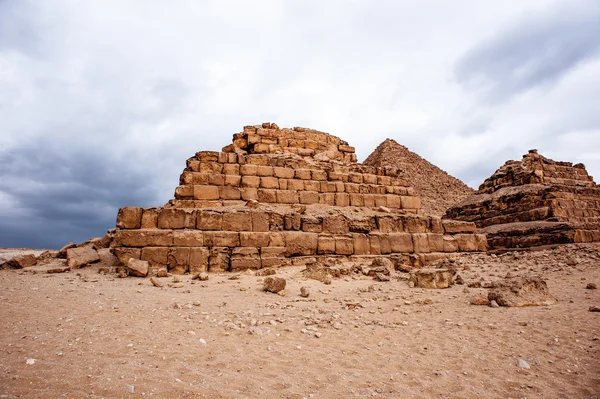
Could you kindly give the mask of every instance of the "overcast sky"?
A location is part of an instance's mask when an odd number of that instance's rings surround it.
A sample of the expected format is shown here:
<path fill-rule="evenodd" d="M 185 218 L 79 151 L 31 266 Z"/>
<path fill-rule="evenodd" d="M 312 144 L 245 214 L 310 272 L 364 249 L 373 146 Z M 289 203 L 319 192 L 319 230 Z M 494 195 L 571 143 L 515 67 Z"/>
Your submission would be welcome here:
<path fill-rule="evenodd" d="M 171 198 L 186 159 L 199 150 L 219 150 L 245 125 L 273 121 L 282 127 L 305 126 L 332 133 L 356 145 L 360 162 L 385 138 L 392 138 L 473 187 L 477 186 L 508 159 L 518 159 L 532 147 L 553 159 L 584 163 L 591 175 L 600 176 L 600 2 L 596 0 L 533 0 L 521 1 L 463 0 L 356 0 L 199 1 L 53 0 L 0 0 L 0 247 L 59 247 L 69 241 L 81 242 L 114 227 L 117 208 L 128 205 L 161 206 Z"/>

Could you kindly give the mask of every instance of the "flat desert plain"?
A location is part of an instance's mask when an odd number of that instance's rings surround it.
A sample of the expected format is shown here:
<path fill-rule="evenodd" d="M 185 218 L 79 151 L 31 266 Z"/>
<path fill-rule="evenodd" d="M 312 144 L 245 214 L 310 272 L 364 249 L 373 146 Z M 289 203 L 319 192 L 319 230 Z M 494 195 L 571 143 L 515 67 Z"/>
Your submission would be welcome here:
<path fill-rule="evenodd" d="M 302 277 L 302 266 L 281 268 L 276 275 L 287 279 L 286 296 L 262 292 L 263 278 L 250 273 L 233 274 L 211 274 L 208 281 L 193 280 L 188 275 L 155 278 L 163 287 L 155 287 L 148 278 L 119 278 L 90 267 L 59 274 L 47 274 L 42 267 L 0 271 L 0 398 L 441 398 L 600 398 L 600 313 L 590 311 L 590 307 L 600 306 L 600 290 L 588 288 L 600 282 L 600 245 L 574 245 L 533 252 L 513 252 L 500 255 L 473 254 L 457 259 L 456 268 L 466 283 L 445 289 L 410 288 L 405 273 L 399 273 L 388 282 L 376 282 L 370 277 L 357 274 L 336 279 L 329 285 Z M 500 280 L 509 275 L 539 275 L 545 280 L 556 303 L 548 306 L 508 307 L 475 306 L 469 303 L 474 296 L 488 293 L 486 288 L 469 288 L 467 282 Z M 308 297 L 299 296 L 302 285 L 311 289 Z"/>

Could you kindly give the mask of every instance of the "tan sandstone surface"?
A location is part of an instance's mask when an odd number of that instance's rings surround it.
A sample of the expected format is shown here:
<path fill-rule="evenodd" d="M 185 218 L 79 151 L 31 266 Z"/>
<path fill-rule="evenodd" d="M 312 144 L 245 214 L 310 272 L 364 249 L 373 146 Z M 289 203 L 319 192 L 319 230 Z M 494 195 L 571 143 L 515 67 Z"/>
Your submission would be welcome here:
<path fill-rule="evenodd" d="M 207 281 L 192 280 L 190 274 L 149 279 L 99 274 L 97 267 L 90 266 L 60 274 L 30 273 L 28 268 L 0 272 L 0 398 L 183 398 L 546 398 L 600 398 L 600 314 L 588 309 L 600 305 L 599 290 L 585 288 L 600 283 L 600 245 L 569 245 L 537 252 L 510 252 L 503 254 L 465 254 L 443 265 L 452 267 L 463 282 L 446 289 L 409 288 L 407 273 L 395 272 L 389 282 L 376 282 L 371 277 L 355 274 L 334 278 L 330 285 L 303 277 L 302 266 L 281 267 L 274 276 L 287 279 L 285 296 L 262 291 L 264 279 L 253 272 L 210 274 Z M 542 275 L 555 302 L 550 306 L 508 307 L 475 306 L 469 303 L 478 295 L 486 296 L 490 289 L 476 288 L 514 276 Z"/>

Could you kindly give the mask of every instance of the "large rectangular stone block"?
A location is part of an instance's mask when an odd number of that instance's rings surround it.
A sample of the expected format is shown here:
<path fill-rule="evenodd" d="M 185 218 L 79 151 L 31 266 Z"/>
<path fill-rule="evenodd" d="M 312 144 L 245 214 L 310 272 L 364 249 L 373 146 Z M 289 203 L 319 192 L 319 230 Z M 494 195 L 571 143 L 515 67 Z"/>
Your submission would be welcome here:
<path fill-rule="evenodd" d="M 263 177 L 269 177 L 273 176 L 274 172 L 274 170 L 272 166 L 258 166 L 257 169 L 257 175 Z"/>
<path fill-rule="evenodd" d="M 335 193 L 323 193 L 319 194 L 319 204 L 327 205 L 331 205 L 331 206 L 335 205 Z"/>
<path fill-rule="evenodd" d="M 279 183 L 279 179 L 271 176 L 272 177 L 261 177 L 260 180 L 260 188 L 269 189 L 279 189 L 280 187 Z"/>
<path fill-rule="evenodd" d="M 209 257 L 209 271 L 218 273 L 219 272 L 224 272 L 229 271 L 230 265 L 231 249 L 227 247 L 214 247 L 210 248 Z"/>
<path fill-rule="evenodd" d="M 204 233 L 204 242 L 205 246 L 210 247 L 236 247 L 240 246 L 239 232 L 221 231 L 208 231 Z"/>
<path fill-rule="evenodd" d="M 428 233 L 429 244 L 431 253 L 432 252 L 444 252 L 444 241 L 443 236 L 442 234 Z"/>
<path fill-rule="evenodd" d="M 177 230 L 173 231 L 173 245 L 179 247 L 200 247 L 204 246 L 203 232 L 198 230 Z"/>
<path fill-rule="evenodd" d="M 295 204 L 299 203 L 299 198 L 298 191 L 292 190 L 276 190 L 276 195 L 277 203 L 286 204 Z"/>
<path fill-rule="evenodd" d="M 250 213 L 240 212 L 225 212 L 223 215 L 222 230 L 227 231 L 252 231 L 252 216 Z"/>
<path fill-rule="evenodd" d="M 360 234 L 356 233 L 352 234 L 354 254 L 357 255 L 370 255 L 370 247 L 369 236 L 365 234 Z"/>
<path fill-rule="evenodd" d="M 336 254 L 341 255 L 353 255 L 354 253 L 353 240 L 351 236 L 335 236 L 335 250 Z"/>
<path fill-rule="evenodd" d="M 287 181 L 287 190 L 292 190 L 301 191 L 305 190 L 305 182 L 304 180 L 296 179 L 290 179 L 288 180 Z"/>
<path fill-rule="evenodd" d="M 458 243 L 457 239 L 453 236 L 449 235 L 444 235 L 443 238 L 443 244 L 444 252 L 451 253 L 460 251 L 459 250 Z"/>
<path fill-rule="evenodd" d="M 236 187 L 225 186 L 221 186 L 220 188 L 219 186 L 219 195 L 220 199 L 227 200 L 240 200 L 241 198 L 241 192 L 240 188 Z"/>
<path fill-rule="evenodd" d="M 197 219 L 197 229 L 205 231 L 218 231 L 222 230 L 222 223 L 223 217 L 222 213 L 218 212 L 210 211 L 202 211 L 198 212 Z"/>
<path fill-rule="evenodd" d="M 194 185 L 194 199 L 201 200 L 216 200 L 220 198 L 219 191 L 219 186 L 203 185 Z"/>
<path fill-rule="evenodd" d="M 476 228 L 475 223 L 463 221 L 445 219 L 441 221 L 445 234 L 471 233 L 475 232 Z"/>
<path fill-rule="evenodd" d="M 251 175 L 246 175 L 241 177 L 241 186 L 247 188 L 257 188 L 260 186 L 261 178 L 257 176 Z"/>
<path fill-rule="evenodd" d="M 129 259 L 140 259 L 141 255 L 141 248 L 124 248 L 113 248 L 112 250 L 114 254 L 123 265 L 127 265 Z"/>
<path fill-rule="evenodd" d="M 311 180 L 311 170 L 307 169 L 296 169 L 295 172 L 295 179 L 307 180 Z"/>
<path fill-rule="evenodd" d="M 238 248 L 234 248 L 232 251 L 231 260 L 231 271 L 256 270 L 261 268 L 261 260 L 258 249 L 253 247 L 242 247 Z"/>
<path fill-rule="evenodd" d="M 146 260 L 149 264 L 151 270 L 162 268 L 167 266 L 168 247 L 146 247 L 141 249 L 141 260 Z"/>
<path fill-rule="evenodd" d="M 193 185 L 181 185 L 177 187 L 176 186 L 175 192 L 174 194 L 176 199 L 182 199 L 193 198 L 194 194 L 194 190 Z"/>
<path fill-rule="evenodd" d="M 350 194 L 350 202 L 351 206 L 360 207 L 364 207 L 364 199 L 362 194 L 355 193 L 351 193 L 353 194 Z"/>
<path fill-rule="evenodd" d="M 299 200 L 301 204 L 314 204 L 319 203 L 319 193 L 314 191 L 300 191 L 299 194 Z"/>
<path fill-rule="evenodd" d="M 476 238 L 474 234 L 457 234 L 453 236 L 455 236 L 457 240 L 460 252 L 473 252 L 477 251 L 478 247 Z"/>
<path fill-rule="evenodd" d="M 328 175 L 326 171 L 322 170 L 311 170 L 311 180 L 316 181 L 324 181 L 328 180 Z"/>
<path fill-rule="evenodd" d="M 158 227 L 158 214 L 161 209 L 155 208 L 148 208 L 143 210 L 142 218 L 141 223 L 141 229 L 154 229 Z"/>
<path fill-rule="evenodd" d="M 293 168 L 279 167 L 274 167 L 273 170 L 273 174 L 276 178 L 283 179 L 293 179 L 295 175 L 295 171 Z"/>
<path fill-rule="evenodd" d="M 335 254 L 336 250 L 335 240 L 334 236 L 320 235 L 319 234 L 317 244 L 317 254 L 324 255 Z"/>
<path fill-rule="evenodd" d="M 223 174 L 226 175 L 240 175 L 240 165 L 235 163 L 231 164 L 224 164 L 223 167 Z"/>
<path fill-rule="evenodd" d="M 401 196 L 400 199 L 401 199 L 401 203 L 402 209 L 420 209 L 421 205 L 420 198 L 416 196 Z"/>
<path fill-rule="evenodd" d="M 344 193 L 336 193 L 335 196 L 335 205 L 341 207 L 346 207 L 350 205 L 350 198 L 348 194 Z"/>
<path fill-rule="evenodd" d="M 171 230 L 149 229 L 145 229 L 141 230 L 117 230 L 111 245 L 118 247 L 135 247 L 158 246 L 173 246 L 173 233 Z"/>
<path fill-rule="evenodd" d="M 265 212 L 251 212 L 252 224 L 252 232 L 265 232 L 269 231 L 269 214 Z"/>
<path fill-rule="evenodd" d="M 241 176 L 239 175 L 224 175 L 224 185 L 226 186 L 235 187 L 239 187 L 241 183 Z"/>
<path fill-rule="evenodd" d="M 277 197 L 277 190 L 269 189 L 259 189 L 258 192 L 258 197 L 260 202 L 267 203 L 276 203 L 278 202 Z"/>
<path fill-rule="evenodd" d="M 117 228 L 126 229 L 139 229 L 141 226 L 141 222 L 143 210 L 139 207 L 125 207 L 119 209 L 116 224 Z"/>
<path fill-rule="evenodd" d="M 197 211 L 195 209 L 173 208 L 164 208 L 159 212 L 157 224 L 159 229 L 194 229 L 196 226 Z"/>
<path fill-rule="evenodd" d="M 429 244 L 428 234 L 426 233 L 413 233 L 412 236 L 413 240 L 414 252 L 417 253 L 426 253 L 431 252 Z"/>
<path fill-rule="evenodd" d="M 241 191 L 241 196 L 242 200 L 246 201 L 250 201 L 253 200 L 258 201 L 259 199 L 258 193 L 258 189 L 254 188 L 242 188 Z"/>
<path fill-rule="evenodd" d="M 178 274 L 183 274 L 189 271 L 189 262 L 190 248 L 185 247 L 172 247 L 168 249 L 167 260 L 167 268 L 171 273 Z"/>
<path fill-rule="evenodd" d="M 410 253 L 414 252 L 414 247 L 412 238 L 411 234 L 407 233 L 389 233 L 389 239 L 391 251 L 394 253 Z"/>
<path fill-rule="evenodd" d="M 314 233 L 294 232 L 289 232 L 284 232 L 286 247 L 286 254 L 289 256 L 305 256 L 312 255 L 316 254 L 317 246 L 318 234 Z"/>
<path fill-rule="evenodd" d="M 349 231 L 349 226 L 348 219 L 342 215 L 332 215 L 323 217 L 323 230 L 325 233 L 336 234 L 347 234 Z"/>
<path fill-rule="evenodd" d="M 270 232 L 240 232 L 240 245 L 243 247 L 268 247 L 270 242 Z"/>

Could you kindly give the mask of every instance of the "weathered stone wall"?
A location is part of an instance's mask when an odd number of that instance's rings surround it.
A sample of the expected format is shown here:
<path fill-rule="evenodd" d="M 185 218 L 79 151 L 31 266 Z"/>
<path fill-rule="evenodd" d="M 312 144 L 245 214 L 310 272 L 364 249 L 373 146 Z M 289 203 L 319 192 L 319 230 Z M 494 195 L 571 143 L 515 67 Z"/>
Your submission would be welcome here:
<path fill-rule="evenodd" d="M 545 158 L 533 150 L 524 156 L 522 161 L 508 161 L 480 186 L 479 191 L 459 204 L 447 210 L 444 217 L 473 222 L 487 234 L 490 247 L 497 248 L 528 247 L 555 243 L 600 241 L 600 189 L 588 174 L 582 164 L 574 165 L 568 162 L 558 162 Z"/>

